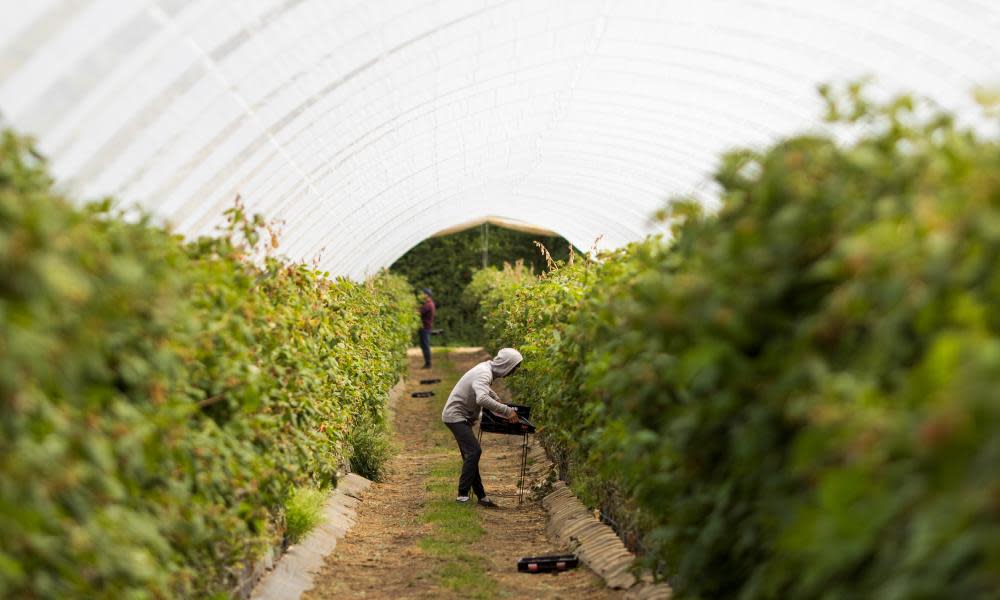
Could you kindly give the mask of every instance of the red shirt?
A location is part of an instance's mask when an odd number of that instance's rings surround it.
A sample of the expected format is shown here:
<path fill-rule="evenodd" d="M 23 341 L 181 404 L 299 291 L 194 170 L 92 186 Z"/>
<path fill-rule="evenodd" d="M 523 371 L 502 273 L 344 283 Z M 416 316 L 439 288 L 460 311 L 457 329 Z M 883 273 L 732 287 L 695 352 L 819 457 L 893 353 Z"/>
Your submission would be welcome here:
<path fill-rule="evenodd" d="M 420 308 L 420 315 L 424 329 L 432 329 L 434 319 L 436 312 L 436 307 L 432 299 L 428 298 Z"/>

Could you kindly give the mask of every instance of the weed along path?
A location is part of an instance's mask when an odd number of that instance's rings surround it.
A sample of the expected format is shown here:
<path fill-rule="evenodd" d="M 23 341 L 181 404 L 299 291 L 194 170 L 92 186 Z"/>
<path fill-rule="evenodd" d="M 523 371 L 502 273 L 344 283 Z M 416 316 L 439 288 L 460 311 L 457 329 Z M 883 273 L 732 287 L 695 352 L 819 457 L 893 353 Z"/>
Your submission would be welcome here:
<path fill-rule="evenodd" d="M 467 369 L 487 357 L 481 349 L 435 350 L 435 368 L 423 371 L 419 351 L 409 354 L 410 368 L 405 393 L 396 408 L 394 422 L 397 450 L 388 480 L 371 486 L 363 495 L 355 527 L 338 544 L 306 598 L 310 600 L 368 598 L 556 599 L 585 598 L 604 599 L 621 598 L 623 593 L 608 589 L 598 577 L 584 567 L 556 575 L 529 575 L 516 572 L 516 560 L 522 556 L 554 553 L 566 550 L 553 544 L 545 532 L 546 513 L 539 503 L 528 498 L 518 507 L 516 494 L 521 452 L 520 437 L 485 434 L 482 440 L 484 452 L 481 465 L 485 488 L 503 508 L 492 510 L 454 503 L 460 460 L 458 449 L 450 433 L 440 422 L 441 409 L 455 381 Z M 412 398 L 411 392 L 428 390 L 436 392 L 432 398 Z M 442 379 L 437 385 L 420 385 L 420 379 Z"/>

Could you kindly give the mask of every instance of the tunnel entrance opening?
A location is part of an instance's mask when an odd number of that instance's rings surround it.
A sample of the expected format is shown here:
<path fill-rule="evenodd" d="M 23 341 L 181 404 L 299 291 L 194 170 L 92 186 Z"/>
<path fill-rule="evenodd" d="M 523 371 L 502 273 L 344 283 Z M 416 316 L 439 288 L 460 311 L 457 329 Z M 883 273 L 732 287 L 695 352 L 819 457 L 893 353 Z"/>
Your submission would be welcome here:
<path fill-rule="evenodd" d="M 568 259 L 571 244 L 564 238 L 549 230 L 505 221 L 503 226 L 497 225 L 500 220 L 484 219 L 444 230 L 416 245 L 391 265 L 390 270 L 406 277 L 414 287 L 415 294 L 425 288 L 431 289 L 437 309 L 435 328 L 443 330 L 446 342 L 451 345 L 479 345 L 482 337 L 482 326 L 478 319 L 476 303 L 465 297 L 465 290 L 477 270 L 486 267 L 502 268 L 505 263 L 514 264 L 520 261 L 537 274 L 546 270 L 546 261 L 535 242 L 542 244 L 556 261 Z"/>

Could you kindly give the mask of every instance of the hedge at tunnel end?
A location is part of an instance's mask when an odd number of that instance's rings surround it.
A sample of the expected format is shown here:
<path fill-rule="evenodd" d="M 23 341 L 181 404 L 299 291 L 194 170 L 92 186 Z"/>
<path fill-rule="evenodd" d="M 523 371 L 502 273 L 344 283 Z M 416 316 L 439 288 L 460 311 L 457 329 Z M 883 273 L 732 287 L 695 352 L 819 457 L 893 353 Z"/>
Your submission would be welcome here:
<path fill-rule="evenodd" d="M 284 527 L 281 508 L 295 487 L 332 485 L 338 466 L 350 457 L 349 436 L 353 428 L 380 425 L 386 393 L 403 371 L 405 347 L 416 324 L 412 297 L 405 279 L 383 275 L 362 283 L 331 279 L 313 269 L 265 255 L 274 241 L 259 218 L 246 216 L 238 205 L 228 212 L 228 225 L 219 237 L 186 241 L 138 215 L 122 216 L 106 202 L 75 209 L 54 191 L 44 164 L 27 141 L 7 131 L 0 147 L 0 598 L 147 598 L 224 596 L 238 570 L 281 537 Z"/>
<path fill-rule="evenodd" d="M 664 213 L 674 231 L 672 241 L 651 240 L 591 262 L 577 260 L 534 279 L 512 270 L 479 272 L 470 288 L 482 301 L 489 346 L 519 346 L 525 355 L 525 373 L 508 381 L 520 401 L 532 402 L 548 448 L 578 492 L 593 505 L 610 505 L 622 521 L 641 530 L 644 559 L 685 598 L 915 599 L 1000 597 L 1000 184 L 1000 147 L 994 129 L 976 133 L 957 127 L 949 117 L 905 97 L 885 106 L 868 103 L 857 86 L 827 93 L 831 121 L 853 142 L 839 144 L 822 134 L 791 137 L 760 151 L 738 151 L 725 156 L 715 177 L 722 190 L 722 207 L 709 217 L 681 198 Z"/>

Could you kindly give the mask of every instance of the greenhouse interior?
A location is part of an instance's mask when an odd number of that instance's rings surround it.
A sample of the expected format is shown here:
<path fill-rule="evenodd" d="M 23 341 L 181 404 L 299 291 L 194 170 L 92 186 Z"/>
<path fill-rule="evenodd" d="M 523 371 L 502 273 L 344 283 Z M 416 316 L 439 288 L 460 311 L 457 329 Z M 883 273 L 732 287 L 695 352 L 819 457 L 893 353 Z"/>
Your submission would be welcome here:
<path fill-rule="evenodd" d="M 617 0 L 0 0 L 0 599 L 594 598 L 599 599 L 1000 599 L 1000 37 L 1000 3 L 989 0 Z"/>

